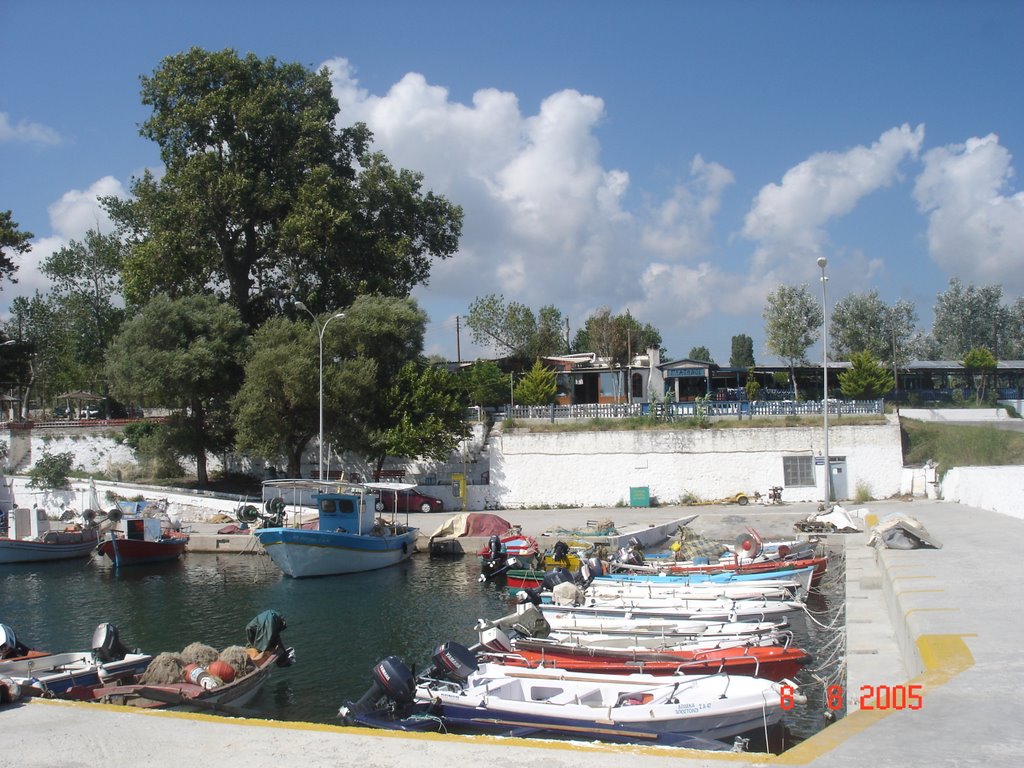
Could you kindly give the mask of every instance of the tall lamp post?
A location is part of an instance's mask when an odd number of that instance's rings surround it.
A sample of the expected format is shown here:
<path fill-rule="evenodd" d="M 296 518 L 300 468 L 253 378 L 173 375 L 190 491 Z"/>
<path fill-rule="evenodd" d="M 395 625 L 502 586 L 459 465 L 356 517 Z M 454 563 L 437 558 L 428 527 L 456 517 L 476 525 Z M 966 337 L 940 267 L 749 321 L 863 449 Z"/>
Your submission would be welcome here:
<path fill-rule="evenodd" d="M 821 270 L 823 322 L 823 423 L 825 475 L 824 484 L 824 501 L 826 508 L 832 497 L 828 429 L 828 413 L 829 409 L 828 392 L 828 322 L 826 285 L 828 279 L 825 273 L 827 262 L 826 257 L 818 257 L 817 264 Z"/>
<path fill-rule="evenodd" d="M 345 314 L 341 312 L 336 313 L 331 316 L 321 325 L 316 317 L 303 302 L 295 300 L 294 304 L 297 308 L 306 312 L 310 315 L 318 331 L 319 347 L 319 429 L 318 446 L 319 450 L 318 465 L 318 476 L 320 481 L 324 481 L 324 463 L 323 459 L 324 431 L 323 386 L 323 343 L 324 335 L 328 325 L 332 320 L 344 318 Z"/>

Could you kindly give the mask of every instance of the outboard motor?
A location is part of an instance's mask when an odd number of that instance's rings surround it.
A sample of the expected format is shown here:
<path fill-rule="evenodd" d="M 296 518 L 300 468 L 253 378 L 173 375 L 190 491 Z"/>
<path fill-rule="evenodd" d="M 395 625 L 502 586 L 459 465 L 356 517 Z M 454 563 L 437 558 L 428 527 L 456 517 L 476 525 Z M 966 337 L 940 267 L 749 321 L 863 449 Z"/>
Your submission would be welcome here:
<path fill-rule="evenodd" d="M 460 683 L 464 683 L 472 673 L 478 669 L 476 655 L 466 647 L 454 641 L 448 641 L 437 648 L 432 657 L 433 666 L 431 672 L 427 675 L 434 675 Z"/>
<path fill-rule="evenodd" d="M 120 642 L 118 627 L 109 623 L 100 623 L 93 632 L 91 647 L 94 659 L 101 663 L 105 663 L 122 660 L 131 650 Z"/>
<path fill-rule="evenodd" d="M 340 708 L 339 714 L 345 723 L 350 725 L 355 723 L 354 716 L 364 714 L 379 708 L 405 707 L 414 701 L 415 681 L 412 673 L 402 660 L 395 656 L 388 656 L 376 664 L 372 673 L 373 682 L 370 687 L 356 703 L 347 703 Z"/>
<path fill-rule="evenodd" d="M 14 631 L 10 626 L 0 623 L 0 659 L 11 658 L 26 655 L 30 649 L 22 643 L 18 641 Z"/>
<path fill-rule="evenodd" d="M 544 591 L 550 591 L 560 584 L 574 581 L 574 578 L 570 572 L 563 568 L 557 567 L 546 573 L 542 581 L 541 588 Z"/>
<path fill-rule="evenodd" d="M 503 579 L 509 566 L 507 551 L 499 536 L 493 535 L 488 539 L 487 553 L 481 568 L 481 581 L 488 581 L 494 579 Z"/>

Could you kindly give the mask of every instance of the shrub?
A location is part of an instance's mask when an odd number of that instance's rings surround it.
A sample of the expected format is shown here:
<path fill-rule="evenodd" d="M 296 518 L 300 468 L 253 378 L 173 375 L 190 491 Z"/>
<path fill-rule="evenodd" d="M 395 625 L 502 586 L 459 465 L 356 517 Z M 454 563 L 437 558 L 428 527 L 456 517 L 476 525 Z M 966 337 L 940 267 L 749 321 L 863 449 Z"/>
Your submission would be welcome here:
<path fill-rule="evenodd" d="M 69 452 L 54 454 L 44 452 L 29 471 L 30 480 L 28 486 L 33 488 L 50 489 L 63 489 L 69 487 L 68 476 L 71 472 L 74 458 L 73 454 Z"/>
<path fill-rule="evenodd" d="M 867 483 L 862 481 L 857 483 L 854 499 L 855 503 L 862 504 L 867 502 L 873 499 L 870 485 Z"/>

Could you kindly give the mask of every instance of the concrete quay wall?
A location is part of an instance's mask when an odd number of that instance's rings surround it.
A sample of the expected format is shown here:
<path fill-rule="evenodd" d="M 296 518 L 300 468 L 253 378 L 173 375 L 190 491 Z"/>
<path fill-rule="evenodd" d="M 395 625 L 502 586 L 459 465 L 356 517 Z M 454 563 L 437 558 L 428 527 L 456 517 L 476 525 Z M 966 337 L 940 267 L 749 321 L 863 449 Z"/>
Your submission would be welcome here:
<path fill-rule="evenodd" d="M 611 506 L 629 504 L 631 487 L 645 487 L 661 503 L 674 504 L 686 499 L 715 500 L 739 492 L 766 494 L 770 486 L 784 486 L 783 501 L 792 502 L 820 500 L 824 466 L 817 466 L 814 484 L 799 486 L 784 483 L 783 456 L 821 456 L 824 448 L 822 428 L 793 427 L 585 432 L 530 432 L 524 429 L 501 430 L 490 440 L 491 492 L 505 507 L 566 506 Z M 854 495 L 859 484 L 868 488 L 872 497 L 883 498 L 898 495 L 903 487 L 903 461 L 898 419 L 890 418 L 886 424 L 875 426 L 829 426 L 829 454 L 846 458 L 847 497 Z"/>

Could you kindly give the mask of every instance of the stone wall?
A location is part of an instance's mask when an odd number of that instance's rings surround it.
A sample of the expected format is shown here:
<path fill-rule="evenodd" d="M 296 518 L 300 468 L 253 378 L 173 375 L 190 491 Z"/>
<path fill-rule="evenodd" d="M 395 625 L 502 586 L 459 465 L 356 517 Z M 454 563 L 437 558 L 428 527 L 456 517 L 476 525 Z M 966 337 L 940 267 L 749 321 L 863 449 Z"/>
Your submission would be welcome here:
<path fill-rule="evenodd" d="M 523 429 L 503 430 L 490 440 L 491 491 L 504 507 L 533 506 L 611 506 L 628 503 L 631 487 L 645 487 L 661 503 L 675 503 L 686 496 L 711 501 L 739 492 L 765 494 L 770 486 L 783 486 L 783 456 L 821 456 L 823 449 L 823 431 L 819 428 L 754 428 L 584 432 L 529 432 Z M 898 421 L 892 417 L 880 426 L 831 426 L 829 432 L 830 454 L 846 458 L 848 496 L 853 496 L 861 483 L 875 499 L 900 494 L 903 476 L 902 451 Z M 819 466 L 816 485 L 784 488 L 784 501 L 812 501 L 820 499 L 823 468 Z"/>

